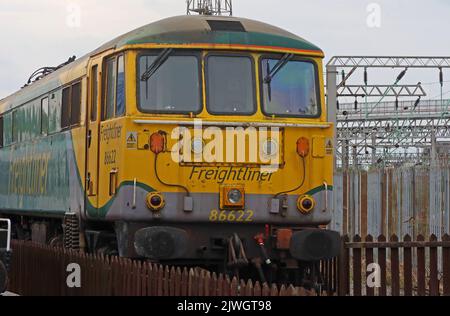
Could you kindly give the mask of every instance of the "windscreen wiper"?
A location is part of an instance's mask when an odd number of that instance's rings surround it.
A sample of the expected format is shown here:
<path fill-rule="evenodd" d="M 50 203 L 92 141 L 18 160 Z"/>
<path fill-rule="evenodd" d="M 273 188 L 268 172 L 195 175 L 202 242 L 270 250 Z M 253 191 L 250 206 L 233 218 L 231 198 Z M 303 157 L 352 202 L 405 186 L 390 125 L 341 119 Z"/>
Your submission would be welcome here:
<path fill-rule="evenodd" d="M 173 50 L 172 48 L 166 48 L 159 54 L 155 60 L 147 69 L 142 75 L 141 77 L 141 81 L 148 81 L 155 73 L 167 60 L 171 54 Z"/>
<path fill-rule="evenodd" d="M 283 56 L 271 70 L 269 62 L 267 62 L 267 74 L 265 78 L 264 79 L 264 83 L 268 85 L 268 91 L 269 101 L 271 101 L 272 97 L 271 88 L 271 84 L 272 80 L 283 67 L 296 55 L 289 53 Z"/>
<path fill-rule="evenodd" d="M 277 63 L 268 73 L 264 80 L 265 83 L 269 84 L 279 71 L 294 57 L 294 54 L 288 53 L 289 54 L 285 54 Z M 270 67 L 268 62 L 268 68 Z"/>

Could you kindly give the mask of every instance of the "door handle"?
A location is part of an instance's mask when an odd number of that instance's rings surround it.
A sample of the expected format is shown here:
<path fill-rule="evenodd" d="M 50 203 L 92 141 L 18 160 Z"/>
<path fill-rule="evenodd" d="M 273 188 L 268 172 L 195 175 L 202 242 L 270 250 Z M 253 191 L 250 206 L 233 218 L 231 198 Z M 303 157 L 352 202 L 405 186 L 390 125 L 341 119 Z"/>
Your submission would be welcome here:
<path fill-rule="evenodd" d="M 91 146 L 92 136 L 92 132 L 89 128 L 87 137 L 88 143 L 88 148 L 92 147 Z"/>

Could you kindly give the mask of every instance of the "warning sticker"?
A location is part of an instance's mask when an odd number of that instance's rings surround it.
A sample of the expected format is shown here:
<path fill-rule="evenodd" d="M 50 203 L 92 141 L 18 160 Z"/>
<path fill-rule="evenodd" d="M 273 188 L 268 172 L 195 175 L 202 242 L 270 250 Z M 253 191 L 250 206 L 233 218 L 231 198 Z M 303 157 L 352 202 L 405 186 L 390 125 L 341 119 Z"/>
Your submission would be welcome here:
<path fill-rule="evenodd" d="M 137 132 L 127 132 L 126 140 L 127 148 L 130 149 L 136 149 L 137 147 Z"/>
<path fill-rule="evenodd" d="M 332 139 L 327 139 L 326 142 L 326 155 L 333 155 L 333 143 Z"/>

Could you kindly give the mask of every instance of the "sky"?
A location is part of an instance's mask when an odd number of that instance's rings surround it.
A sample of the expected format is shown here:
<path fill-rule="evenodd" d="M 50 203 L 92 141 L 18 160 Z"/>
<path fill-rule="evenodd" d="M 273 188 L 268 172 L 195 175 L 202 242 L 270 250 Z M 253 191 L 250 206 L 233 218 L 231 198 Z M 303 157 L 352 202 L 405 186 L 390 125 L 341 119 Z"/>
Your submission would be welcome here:
<path fill-rule="evenodd" d="M 233 0 L 234 15 L 263 21 L 288 30 L 312 42 L 323 49 L 327 59 L 336 55 L 379 55 L 450 56 L 450 42 L 447 37 L 450 26 L 450 1 L 446 0 L 294 0 Z M 32 72 L 42 66 L 51 66 L 59 64 L 73 55 L 80 57 L 113 38 L 138 27 L 166 17 L 186 14 L 186 0 L 0 0 L 0 99 L 16 91 L 25 83 Z M 405 83 L 425 83 L 430 98 L 437 94 L 438 72 L 433 70 L 424 72 L 410 71 L 405 78 Z M 372 80 L 381 83 L 394 82 L 397 72 L 388 71 L 384 74 L 373 74 Z M 446 95 L 450 97 L 450 81 L 444 87 Z M 445 73 L 445 81 L 450 79 L 450 70 Z"/>

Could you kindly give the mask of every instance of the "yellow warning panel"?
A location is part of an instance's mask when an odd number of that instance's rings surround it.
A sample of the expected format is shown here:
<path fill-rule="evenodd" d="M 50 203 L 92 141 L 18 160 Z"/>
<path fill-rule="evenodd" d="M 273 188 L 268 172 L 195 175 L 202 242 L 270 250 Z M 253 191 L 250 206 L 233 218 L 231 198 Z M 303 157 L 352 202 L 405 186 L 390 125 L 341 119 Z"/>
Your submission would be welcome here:
<path fill-rule="evenodd" d="M 127 148 L 130 149 L 136 149 L 137 147 L 137 132 L 127 132 L 126 140 Z"/>

